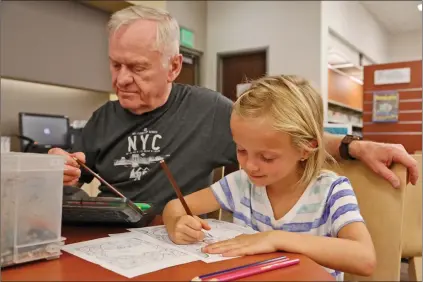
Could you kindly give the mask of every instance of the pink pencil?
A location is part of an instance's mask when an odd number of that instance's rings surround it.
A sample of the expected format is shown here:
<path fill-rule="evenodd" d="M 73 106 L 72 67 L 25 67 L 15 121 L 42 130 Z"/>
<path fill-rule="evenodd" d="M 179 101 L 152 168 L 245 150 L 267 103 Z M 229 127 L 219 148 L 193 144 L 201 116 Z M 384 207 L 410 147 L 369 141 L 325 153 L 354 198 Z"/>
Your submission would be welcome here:
<path fill-rule="evenodd" d="M 280 261 L 271 262 L 267 264 L 259 265 L 246 268 L 233 271 L 226 273 L 224 273 L 209 277 L 204 280 L 198 280 L 201 281 L 234 281 L 234 280 L 262 273 L 269 271 L 286 267 L 293 265 L 298 264 L 300 260 L 298 259 L 294 259 L 290 260 Z"/>

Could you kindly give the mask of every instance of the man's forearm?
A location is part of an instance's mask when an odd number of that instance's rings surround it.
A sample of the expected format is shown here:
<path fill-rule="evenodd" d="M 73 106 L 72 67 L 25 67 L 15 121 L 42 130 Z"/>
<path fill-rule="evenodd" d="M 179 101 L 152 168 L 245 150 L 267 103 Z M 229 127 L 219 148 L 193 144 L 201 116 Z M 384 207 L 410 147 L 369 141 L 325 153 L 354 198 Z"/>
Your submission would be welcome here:
<path fill-rule="evenodd" d="M 330 155 L 338 161 L 341 160 L 340 154 L 339 151 L 339 147 L 344 136 L 345 135 L 335 135 L 325 132 L 323 137 L 325 149 Z"/>
<path fill-rule="evenodd" d="M 336 135 L 325 132 L 323 137 L 324 141 L 325 150 L 334 158 L 338 161 L 342 160 L 340 155 L 339 148 L 341 144 L 342 139 L 346 136 L 344 135 Z M 361 146 L 359 145 L 366 141 L 355 141 L 355 140 L 350 143 L 349 148 L 349 155 L 357 159 L 360 159 Z"/>

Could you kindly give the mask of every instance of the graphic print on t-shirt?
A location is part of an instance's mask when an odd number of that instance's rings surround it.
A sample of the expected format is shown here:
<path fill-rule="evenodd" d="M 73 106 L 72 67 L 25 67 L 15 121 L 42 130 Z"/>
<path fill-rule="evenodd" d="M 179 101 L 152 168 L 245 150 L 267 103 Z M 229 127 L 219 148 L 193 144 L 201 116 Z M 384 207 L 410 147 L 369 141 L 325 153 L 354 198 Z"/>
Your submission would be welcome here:
<path fill-rule="evenodd" d="M 170 155 L 160 156 L 160 141 L 163 137 L 157 131 L 144 128 L 142 132 L 133 132 L 127 139 L 127 153 L 119 159 L 114 161 L 114 166 L 122 166 L 126 167 L 131 168 L 130 176 L 129 178 L 135 181 L 140 180 L 142 176 L 148 173 L 150 164 L 158 162 L 169 156 Z"/>

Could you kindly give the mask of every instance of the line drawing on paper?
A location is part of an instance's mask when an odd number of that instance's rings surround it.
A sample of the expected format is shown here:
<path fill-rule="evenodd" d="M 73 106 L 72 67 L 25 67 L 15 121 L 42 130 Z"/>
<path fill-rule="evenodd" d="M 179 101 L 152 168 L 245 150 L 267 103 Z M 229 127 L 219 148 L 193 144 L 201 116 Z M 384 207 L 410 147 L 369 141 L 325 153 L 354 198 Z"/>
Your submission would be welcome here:
<path fill-rule="evenodd" d="M 138 229 L 136 231 L 147 235 L 154 238 L 155 239 L 164 242 L 168 244 L 175 245 L 171 240 L 168 235 L 167 231 L 164 226 L 155 226 L 151 227 Z M 207 258 L 211 256 L 210 255 L 202 252 L 202 250 L 201 250 L 206 244 L 202 242 L 198 242 L 200 243 L 196 243 L 187 245 L 177 245 L 177 247 L 185 250 L 191 253 L 195 253 L 198 257 L 199 256 L 203 258 Z"/>
<path fill-rule="evenodd" d="M 128 238 L 128 239 L 84 246 L 75 248 L 75 251 L 80 252 L 86 255 L 95 257 L 95 258 L 123 269 L 130 269 L 152 262 L 160 262 L 170 258 L 175 258 L 183 256 L 186 256 L 186 254 L 175 249 L 163 247 L 143 240 L 139 238 Z M 135 247 L 140 247 L 150 250 L 142 253 L 135 253 L 131 250 Z"/>
<path fill-rule="evenodd" d="M 212 219 L 207 219 L 208 222 L 211 228 L 209 232 L 213 237 L 213 239 L 186 245 L 178 245 L 171 241 L 169 237 L 166 229 L 164 225 L 140 228 L 129 229 L 129 230 L 142 233 L 151 237 L 159 241 L 164 242 L 174 247 L 183 251 L 188 252 L 198 257 L 202 260 L 206 262 L 212 262 L 221 260 L 230 259 L 228 257 L 224 257 L 219 254 L 208 254 L 203 252 L 202 248 L 211 243 L 230 239 L 242 234 L 251 234 L 256 232 L 255 230 L 244 227 L 233 223 L 216 220 Z"/>

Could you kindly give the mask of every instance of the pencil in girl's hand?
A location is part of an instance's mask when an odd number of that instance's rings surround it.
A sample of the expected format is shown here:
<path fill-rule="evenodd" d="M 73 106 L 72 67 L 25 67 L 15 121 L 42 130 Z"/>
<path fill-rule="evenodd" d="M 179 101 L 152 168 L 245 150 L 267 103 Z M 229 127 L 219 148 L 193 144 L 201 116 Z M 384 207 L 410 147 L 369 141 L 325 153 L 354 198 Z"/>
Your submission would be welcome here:
<path fill-rule="evenodd" d="M 181 192 L 181 190 L 177 184 L 173 176 L 164 160 L 161 160 L 160 162 L 161 166 L 172 185 L 172 186 L 176 193 L 178 198 L 183 206 L 185 210 L 185 211 L 188 215 L 193 216 L 193 215 L 186 202 Z M 213 237 L 210 233 L 205 230 L 202 230 L 208 238 L 212 239 Z"/>
<path fill-rule="evenodd" d="M 172 185 L 175 191 L 185 210 L 188 215 L 193 216 L 192 212 L 191 211 L 186 203 L 178 185 L 177 184 L 170 171 L 164 160 L 161 160 L 160 163 L 164 171 Z"/>
<path fill-rule="evenodd" d="M 279 260 L 275 260 L 275 261 L 259 265 L 255 265 L 243 268 L 214 275 L 209 275 L 205 278 L 196 277 L 191 281 L 231 281 L 242 278 L 262 273 L 269 271 L 286 267 L 294 265 L 299 263 L 299 259 L 294 259 L 290 260 L 284 259 Z"/>

